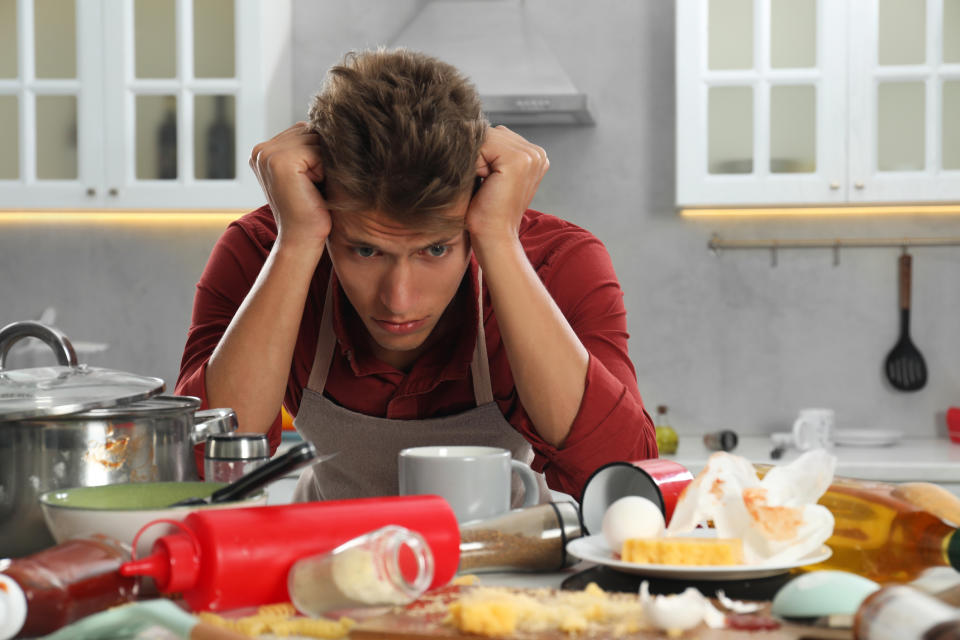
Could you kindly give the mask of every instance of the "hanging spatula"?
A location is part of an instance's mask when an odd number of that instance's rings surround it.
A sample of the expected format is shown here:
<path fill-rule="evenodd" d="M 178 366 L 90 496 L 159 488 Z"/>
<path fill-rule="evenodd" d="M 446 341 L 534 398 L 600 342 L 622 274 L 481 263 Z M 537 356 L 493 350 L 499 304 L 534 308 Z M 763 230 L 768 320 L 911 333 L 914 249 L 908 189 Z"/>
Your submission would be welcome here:
<path fill-rule="evenodd" d="M 921 389 L 927 382 L 927 370 L 923 356 L 912 342 L 909 335 L 912 257 L 905 250 L 899 259 L 899 297 L 901 318 L 899 339 L 886 358 L 885 367 L 887 378 L 894 387 L 903 391 L 913 391 Z"/>

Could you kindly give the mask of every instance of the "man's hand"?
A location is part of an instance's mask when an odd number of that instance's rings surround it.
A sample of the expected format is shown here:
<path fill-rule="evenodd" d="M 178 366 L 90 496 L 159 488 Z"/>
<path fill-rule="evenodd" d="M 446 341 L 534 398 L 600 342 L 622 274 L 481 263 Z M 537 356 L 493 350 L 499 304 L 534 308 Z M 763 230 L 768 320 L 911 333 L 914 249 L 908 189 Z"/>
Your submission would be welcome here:
<path fill-rule="evenodd" d="M 473 244 L 517 239 L 521 217 L 529 206 L 542 179 L 549 167 L 549 162 L 545 151 L 503 126 L 488 129 L 477 160 L 477 175 L 484 181 L 474 195 L 468 208 L 465 222 Z"/>
<path fill-rule="evenodd" d="M 316 251 L 317 260 L 322 253 L 325 241 L 331 230 L 331 218 L 326 204 L 316 185 L 324 178 L 319 146 L 320 138 L 303 122 L 299 122 L 269 140 L 254 146 L 249 163 L 258 180 L 272 210 L 278 226 L 278 245 L 296 245 L 299 249 Z"/>

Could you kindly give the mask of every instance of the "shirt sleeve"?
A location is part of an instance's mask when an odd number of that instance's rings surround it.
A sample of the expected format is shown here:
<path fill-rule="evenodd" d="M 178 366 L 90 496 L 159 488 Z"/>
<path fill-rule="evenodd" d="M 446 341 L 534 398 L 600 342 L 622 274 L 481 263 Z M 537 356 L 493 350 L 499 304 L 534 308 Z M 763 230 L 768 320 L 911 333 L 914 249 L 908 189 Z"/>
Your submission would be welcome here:
<path fill-rule="evenodd" d="M 222 338 L 230 322 L 252 286 L 271 248 L 249 230 L 238 224 L 231 224 L 216 243 L 196 288 L 192 316 L 175 391 L 179 395 L 195 396 L 201 400 L 201 409 L 209 408 L 205 385 L 206 370 L 210 357 Z M 279 446 L 281 437 L 281 419 L 279 414 L 267 433 L 272 453 Z M 204 447 L 202 443 L 194 448 L 199 475 L 203 478 L 203 457 Z"/>
<path fill-rule="evenodd" d="M 536 453 L 532 467 L 544 472 L 550 487 L 579 498 L 590 475 L 599 467 L 612 461 L 629 461 L 658 457 L 653 421 L 643 407 L 634 368 L 628 353 L 628 336 L 623 295 L 608 253 L 600 240 L 585 232 L 560 246 L 538 273 L 571 326 L 589 353 L 584 395 L 568 436 L 558 449 L 541 438 L 524 412 L 516 425 L 533 444 Z"/>

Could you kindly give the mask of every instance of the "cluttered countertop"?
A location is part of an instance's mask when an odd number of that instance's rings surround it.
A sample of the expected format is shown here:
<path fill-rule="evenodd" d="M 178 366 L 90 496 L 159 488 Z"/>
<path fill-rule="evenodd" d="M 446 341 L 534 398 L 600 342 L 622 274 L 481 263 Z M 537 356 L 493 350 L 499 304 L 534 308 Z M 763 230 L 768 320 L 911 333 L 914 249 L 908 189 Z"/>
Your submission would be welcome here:
<path fill-rule="evenodd" d="M 933 482 L 943 485 L 960 484 L 960 444 L 956 444 L 945 438 L 928 438 L 898 437 L 893 433 L 887 438 L 878 438 L 873 441 L 881 444 L 831 444 L 828 448 L 837 458 L 836 474 L 842 476 L 896 482 L 922 481 Z M 772 437 L 768 436 L 741 436 L 733 452 L 757 463 L 773 464 L 790 461 L 799 456 L 800 452 L 794 448 L 785 448 L 780 459 L 770 456 L 776 447 Z M 715 453 L 704 445 L 699 437 L 683 437 L 676 452 L 663 456 L 674 460 L 696 473 L 704 467 L 710 454 Z"/>

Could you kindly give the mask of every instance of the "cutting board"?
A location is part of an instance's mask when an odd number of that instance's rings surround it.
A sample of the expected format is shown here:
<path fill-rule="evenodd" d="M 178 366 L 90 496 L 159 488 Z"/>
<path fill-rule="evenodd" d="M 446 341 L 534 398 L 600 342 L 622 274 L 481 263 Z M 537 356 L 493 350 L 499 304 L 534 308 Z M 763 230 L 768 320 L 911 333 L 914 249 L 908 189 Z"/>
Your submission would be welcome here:
<path fill-rule="evenodd" d="M 426 640 L 442 638 L 454 639 L 465 638 L 477 640 L 483 636 L 461 633 L 456 628 L 442 624 L 446 614 L 444 606 L 458 596 L 456 588 L 437 591 L 405 608 L 399 608 L 385 614 L 362 621 L 350 631 L 350 639 L 355 640 L 394 639 L 399 640 Z M 852 640 L 851 630 L 825 629 L 789 624 L 783 624 L 779 629 L 766 631 L 747 631 L 727 629 L 711 629 L 703 625 L 682 635 L 680 639 L 715 640 L 799 640 L 805 638 L 815 638 L 819 640 Z M 623 638 L 627 640 L 664 640 L 670 637 L 665 633 L 654 631 L 646 631 L 625 635 L 614 635 L 612 629 L 610 634 L 594 634 L 580 636 L 559 631 L 532 633 L 515 633 L 509 637 L 519 640 L 575 640 L 580 637 L 592 640 L 603 638 Z M 769 614 L 769 604 L 765 604 L 760 614 Z"/>

